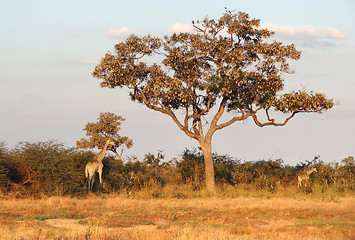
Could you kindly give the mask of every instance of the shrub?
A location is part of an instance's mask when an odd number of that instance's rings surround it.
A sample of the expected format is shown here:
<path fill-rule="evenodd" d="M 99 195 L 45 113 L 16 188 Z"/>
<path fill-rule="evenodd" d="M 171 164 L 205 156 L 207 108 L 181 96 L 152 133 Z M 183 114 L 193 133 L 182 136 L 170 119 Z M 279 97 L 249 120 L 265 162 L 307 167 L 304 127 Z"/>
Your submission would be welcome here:
<path fill-rule="evenodd" d="M 217 184 L 225 196 L 241 195 L 240 191 L 272 194 L 282 191 L 294 194 L 331 195 L 352 193 L 355 189 L 355 165 L 353 157 L 347 157 L 339 163 L 331 163 L 325 164 L 317 155 L 313 160 L 302 162 L 295 166 L 285 165 L 281 159 L 272 160 L 248 161 L 242 162 L 226 155 L 213 154 Z M 54 141 L 32 143 L 22 142 L 10 151 L 6 149 L 4 143 L 0 142 L 0 187 L 2 193 L 15 192 L 16 197 L 30 195 L 34 197 L 44 195 L 80 195 L 86 193 L 86 188 L 84 171 L 86 164 L 94 158 L 95 154 L 90 151 L 84 151 L 66 147 Z M 199 149 L 185 149 L 180 158 L 165 162 L 165 157 L 161 151 L 156 154 L 147 153 L 142 161 L 133 156 L 129 157 L 127 161 L 117 160 L 112 156 L 105 157 L 103 161 L 104 166 L 103 173 L 104 186 L 103 190 L 107 192 L 118 192 L 128 188 L 135 191 L 140 190 L 149 192 L 148 196 L 158 198 L 169 196 L 175 198 L 184 198 L 188 196 L 196 196 L 203 195 L 204 171 L 203 155 Z M 310 176 L 310 184 L 297 190 L 297 176 L 300 171 L 314 167 L 318 170 Z M 98 191 L 102 190 L 97 179 L 94 189 Z M 132 173 L 134 177 L 131 181 Z"/>

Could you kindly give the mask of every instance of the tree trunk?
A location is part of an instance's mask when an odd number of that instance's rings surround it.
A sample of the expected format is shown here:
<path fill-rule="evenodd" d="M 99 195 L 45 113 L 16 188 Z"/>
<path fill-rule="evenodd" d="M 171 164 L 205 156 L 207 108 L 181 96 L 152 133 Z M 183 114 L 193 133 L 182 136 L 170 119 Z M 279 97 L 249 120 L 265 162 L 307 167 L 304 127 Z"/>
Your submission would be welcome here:
<path fill-rule="evenodd" d="M 205 165 L 205 171 L 206 183 L 206 187 L 208 192 L 213 193 L 216 191 L 215 186 L 215 174 L 213 160 L 212 155 L 211 144 L 211 140 L 205 139 L 205 141 L 200 143 L 201 148 L 203 153 Z"/>

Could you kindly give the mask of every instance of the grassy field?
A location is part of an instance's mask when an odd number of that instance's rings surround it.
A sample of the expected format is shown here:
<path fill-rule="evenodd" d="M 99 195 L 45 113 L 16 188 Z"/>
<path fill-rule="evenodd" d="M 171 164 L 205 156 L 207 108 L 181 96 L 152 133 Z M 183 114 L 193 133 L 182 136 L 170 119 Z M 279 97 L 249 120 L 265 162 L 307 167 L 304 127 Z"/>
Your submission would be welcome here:
<path fill-rule="evenodd" d="M 298 197 L 294 198 L 276 197 L 245 197 L 229 198 L 213 197 L 191 198 L 186 199 L 168 198 L 159 199 L 147 198 L 129 199 L 123 195 L 90 195 L 82 199 L 66 197 L 53 197 L 38 199 L 9 199 L 0 201 L 0 239 L 164 239 L 355 239 L 355 199 L 351 197 L 345 197 L 334 200 L 326 200 Z"/>

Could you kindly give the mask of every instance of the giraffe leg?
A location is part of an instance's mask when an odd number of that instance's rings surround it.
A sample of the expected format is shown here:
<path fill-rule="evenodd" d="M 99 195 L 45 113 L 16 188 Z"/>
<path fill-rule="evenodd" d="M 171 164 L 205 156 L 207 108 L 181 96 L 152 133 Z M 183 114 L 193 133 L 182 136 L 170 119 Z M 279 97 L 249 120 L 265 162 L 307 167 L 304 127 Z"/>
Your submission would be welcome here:
<path fill-rule="evenodd" d="M 86 182 L 87 192 L 90 193 L 90 176 L 89 172 L 88 163 L 85 168 L 85 172 Z"/>
<path fill-rule="evenodd" d="M 87 179 L 87 185 L 88 193 L 91 193 L 92 191 L 92 176 L 89 175 Z"/>
<path fill-rule="evenodd" d="M 95 172 L 91 177 L 91 184 L 90 188 L 91 192 L 92 192 L 95 180 Z"/>
<path fill-rule="evenodd" d="M 98 168 L 99 178 L 100 184 L 102 188 L 102 174 L 103 164 L 100 164 Z"/>
<path fill-rule="evenodd" d="M 300 188 L 301 186 L 301 184 L 302 180 L 300 176 L 298 176 L 298 183 L 297 187 Z"/>
<path fill-rule="evenodd" d="M 103 170 L 99 171 L 99 178 L 100 184 L 102 187 L 102 171 Z"/>
<path fill-rule="evenodd" d="M 91 193 L 93 188 L 94 178 L 95 174 L 91 175 L 89 173 L 87 184 L 88 189 L 88 193 Z"/>
<path fill-rule="evenodd" d="M 87 189 L 87 193 L 90 193 L 90 180 L 87 176 L 86 181 Z"/>

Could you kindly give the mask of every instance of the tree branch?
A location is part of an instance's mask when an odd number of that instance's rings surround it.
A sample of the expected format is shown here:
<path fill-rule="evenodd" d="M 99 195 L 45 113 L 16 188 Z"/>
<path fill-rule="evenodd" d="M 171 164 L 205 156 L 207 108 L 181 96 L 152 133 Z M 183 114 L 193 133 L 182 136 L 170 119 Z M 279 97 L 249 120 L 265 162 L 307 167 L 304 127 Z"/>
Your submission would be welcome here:
<path fill-rule="evenodd" d="M 268 117 L 268 121 L 270 122 L 261 123 L 258 119 L 258 118 L 255 111 L 251 115 L 256 125 L 260 127 L 269 126 L 282 126 L 286 125 L 288 121 L 296 115 L 300 111 L 294 111 L 288 118 L 287 117 L 283 123 L 275 123 L 275 121 L 274 119 L 270 119 L 269 115 Z"/>
<path fill-rule="evenodd" d="M 195 131 L 195 133 L 191 132 L 188 128 L 188 125 L 186 125 L 181 124 L 181 123 L 177 117 L 176 116 L 174 112 L 170 109 L 168 109 L 167 114 L 168 115 L 172 118 L 176 125 L 188 136 L 195 139 L 198 139 L 198 135 Z M 186 124 L 186 117 L 185 119 L 185 124 Z"/>
<path fill-rule="evenodd" d="M 166 109 L 157 107 L 157 106 L 152 105 L 146 97 L 144 93 L 142 92 L 144 91 L 139 90 L 141 96 L 144 104 L 150 109 L 166 114 L 168 114 L 168 111 Z"/>
<path fill-rule="evenodd" d="M 123 148 L 122 150 L 121 148 L 121 154 L 118 154 L 116 150 L 113 151 L 116 155 L 118 158 L 118 159 L 122 161 Z"/>
<path fill-rule="evenodd" d="M 216 130 L 219 130 L 232 124 L 237 121 L 245 120 L 246 119 L 252 115 L 253 113 L 250 112 L 246 114 L 243 111 L 242 116 L 238 116 L 234 117 L 228 121 L 224 123 L 220 124 L 216 126 Z"/>
<path fill-rule="evenodd" d="M 224 97 L 221 102 L 218 110 L 216 114 L 213 118 L 211 122 L 210 128 L 207 133 L 206 136 L 207 136 L 211 138 L 214 132 L 218 129 L 217 124 L 218 120 L 220 119 L 224 112 L 227 101 L 227 99 L 228 98 Z"/>
<path fill-rule="evenodd" d="M 140 91 L 140 94 L 142 97 L 144 104 L 149 108 L 156 111 L 169 115 L 181 130 L 185 132 L 185 134 L 192 138 L 197 139 L 197 137 L 198 137 L 196 133 L 192 133 L 188 128 L 188 124 L 186 124 L 186 116 L 185 119 L 185 125 L 182 124 L 176 116 L 174 112 L 169 108 L 163 109 L 165 108 L 160 108 L 151 104 L 142 91 Z"/>

